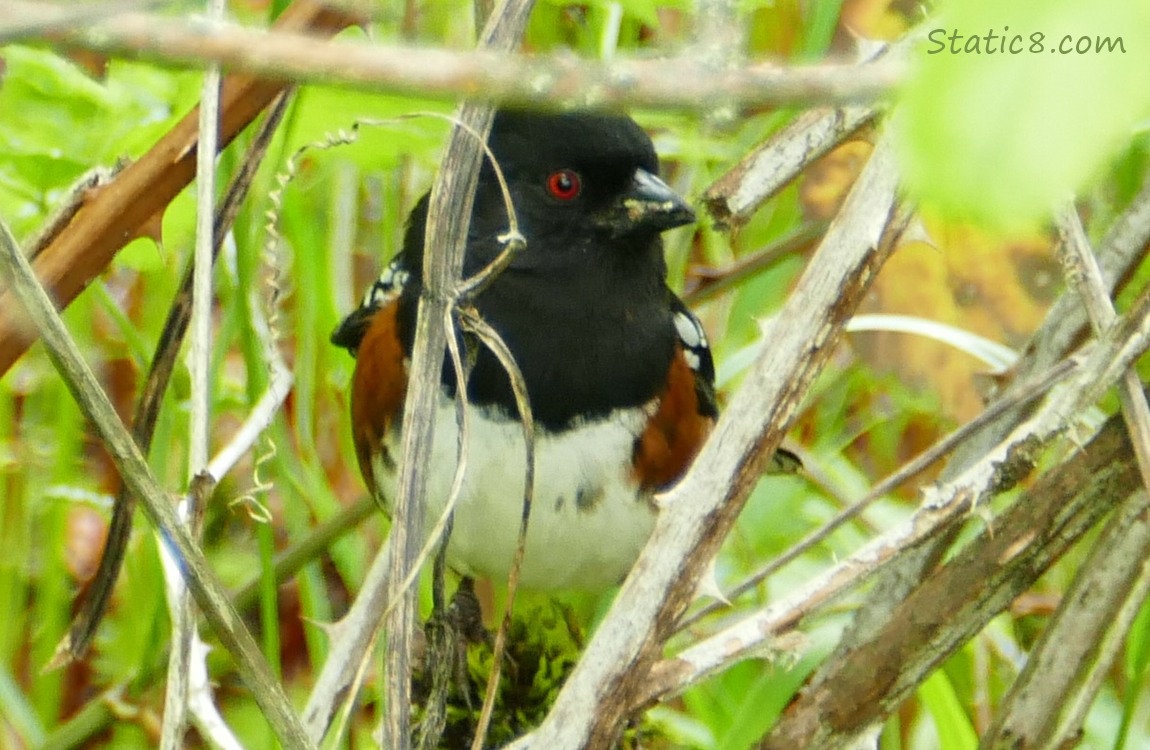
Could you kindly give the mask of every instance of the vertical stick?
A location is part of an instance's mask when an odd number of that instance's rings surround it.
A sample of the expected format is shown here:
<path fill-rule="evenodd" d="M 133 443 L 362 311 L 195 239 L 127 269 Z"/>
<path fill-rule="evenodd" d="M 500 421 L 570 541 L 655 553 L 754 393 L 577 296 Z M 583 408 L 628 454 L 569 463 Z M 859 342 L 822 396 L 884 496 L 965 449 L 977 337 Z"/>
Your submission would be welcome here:
<path fill-rule="evenodd" d="M 220 69 L 218 64 L 208 65 L 204 76 L 199 114 L 200 139 L 196 159 L 197 181 L 196 230 L 189 366 L 191 393 L 188 457 L 189 487 L 193 488 L 177 506 L 177 513 L 194 540 L 197 536 L 195 519 L 203 510 L 196 506 L 207 499 L 195 491 L 197 475 L 206 468 L 209 456 L 211 321 L 214 228 L 215 160 L 219 139 Z M 186 729 L 190 685 L 192 641 L 195 635 L 195 619 L 192 601 L 178 564 L 162 542 L 159 546 L 164 570 L 172 627 L 172 646 L 170 651 L 161 749 L 176 750 L 181 747 Z M 207 17 L 217 21 L 223 18 L 225 0 L 207 0 Z"/>
<path fill-rule="evenodd" d="M 417 612 L 417 591 L 404 583 L 422 548 L 426 482 L 423 457 L 429 456 L 433 438 L 432 414 L 439 394 L 440 373 L 446 344 L 445 315 L 459 283 L 474 191 L 479 172 L 481 148 L 469 131 L 487 135 L 493 115 L 491 106 L 465 103 L 456 111 L 457 120 L 441 168 L 432 189 L 425 240 L 424 291 L 419 307 L 403 426 L 403 444 L 391 536 L 391 575 L 387 596 L 393 607 L 386 626 L 385 678 L 386 706 L 383 722 L 383 745 L 398 750 L 410 748 L 410 681 L 413 629 Z M 516 46 L 535 0 L 502 0 L 491 15 L 480 39 L 479 48 L 509 51 Z"/>

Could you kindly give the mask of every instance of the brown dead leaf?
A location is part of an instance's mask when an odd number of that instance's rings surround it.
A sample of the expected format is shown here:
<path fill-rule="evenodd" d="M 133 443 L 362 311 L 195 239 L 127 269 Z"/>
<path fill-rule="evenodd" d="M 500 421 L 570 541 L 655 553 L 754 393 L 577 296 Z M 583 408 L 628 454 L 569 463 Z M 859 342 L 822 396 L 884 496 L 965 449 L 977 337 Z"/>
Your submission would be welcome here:
<path fill-rule="evenodd" d="M 107 521 L 104 514 L 85 504 L 72 504 L 67 513 L 64 546 L 64 562 L 73 579 L 80 582 L 88 581 L 95 573 L 107 533 Z"/>
<path fill-rule="evenodd" d="M 65 51 L 65 55 L 86 72 L 94 79 L 103 80 L 106 76 L 109 60 L 107 55 L 89 50 L 73 49 Z"/>
<path fill-rule="evenodd" d="M 945 323 L 1014 348 L 1020 347 L 1041 321 L 1058 288 L 1060 278 L 1050 238 L 1037 235 L 1003 240 L 969 227 L 927 222 L 926 229 L 934 245 L 919 241 L 900 246 L 882 270 L 860 312 L 902 314 Z M 874 367 L 898 373 L 906 382 L 937 392 L 946 415 L 965 422 L 983 408 L 976 376 L 991 369 L 985 364 L 943 342 L 902 333 L 866 333 L 851 337 L 859 354 Z"/>
<path fill-rule="evenodd" d="M 799 190 L 800 199 L 805 217 L 810 221 L 828 221 L 837 213 L 850 188 L 866 163 L 873 149 L 873 145 L 864 140 L 858 139 L 843 143 L 808 167 L 803 175 Z"/>
<path fill-rule="evenodd" d="M 842 5 L 840 15 L 840 25 L 855 36 L 876 40 L 893 40 L 902 36 L 909 27 L 907 10 L 917 12 L 917 6 L 890 0 L 845 0 Z"/>

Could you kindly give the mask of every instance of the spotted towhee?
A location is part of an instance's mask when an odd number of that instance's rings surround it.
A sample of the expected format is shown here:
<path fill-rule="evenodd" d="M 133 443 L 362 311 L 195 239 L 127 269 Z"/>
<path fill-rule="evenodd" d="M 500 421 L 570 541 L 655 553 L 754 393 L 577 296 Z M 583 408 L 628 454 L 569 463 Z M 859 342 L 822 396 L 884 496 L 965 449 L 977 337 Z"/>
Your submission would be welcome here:
<path fill-rule="evenodd" d="M 532 589 L 598 589 L 621 582 L 651 532 L 655 516 L 654 494 L 677 480 L 694 457 L 717 416 L 712 356 L 701 324 L 668 287 L 660 232 L 695 221 L 691 207 L 658 177 L 659 165 L 651 140 L 631 118 L 601 114 L 541 114 L 503 110 L 496 115 L 488 143 L 506 178 L 526 246 L 475 300 L 476 309 L 504 339 L 523 374 L 536 424 L 536 483 L 520 584 Z M 401 251 L 331 338 L 357 356 L 351 394 L 351 413 L 359 466 L 367 483 L 385 505 L 394 495 L 401 417 L 420 293 L 427 196 L 413 209 Z M 522 509 L 525 456 L 521 426 L 508 376 L 493 354 L 479 347 L 467 383 L 470 401 L 468 466 L 450 537 L 449 562 L 462 574 L 506 578 L 516 548 Z M 475 197 L 464 269 L 467 276 L 484 268 L 502 251 L 509 220 L 495 174 L 489 163 L 482 170 Z M 447 501 L 457 450 L 454 370 L 445 363 L 428 478 L 429 520 L 437 519 Z"/>

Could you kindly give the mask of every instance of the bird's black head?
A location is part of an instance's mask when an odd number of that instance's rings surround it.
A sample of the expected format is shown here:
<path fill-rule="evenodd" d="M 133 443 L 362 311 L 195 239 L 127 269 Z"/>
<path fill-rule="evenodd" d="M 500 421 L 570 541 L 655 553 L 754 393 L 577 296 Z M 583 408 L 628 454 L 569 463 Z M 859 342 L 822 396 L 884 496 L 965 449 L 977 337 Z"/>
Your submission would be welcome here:
<path fill-rule="evenodd" d="M 592 260 L 595 252 L 619 252 L 621 248 L 652 248 L 659 252 L 656 237 L 660 232 L 695 221 L 690 206 L 658 177 L 659 164 L 651 139 L 630 117 L 597 113 L 540 113 L 501 109 L 496 115 L 488 143 L 506 179 L 522 233 L 528 238 L 528 252 L 513 265 L 520 268 L 559 266 L 578 259 L 582 264 Z M 493 169 L 488 162 L 482 171 L 473 220 L 472 237 L 481 241 L 507 229 L 507 216 Z M 474 258 L 480 263 L 491 258 Z"/>

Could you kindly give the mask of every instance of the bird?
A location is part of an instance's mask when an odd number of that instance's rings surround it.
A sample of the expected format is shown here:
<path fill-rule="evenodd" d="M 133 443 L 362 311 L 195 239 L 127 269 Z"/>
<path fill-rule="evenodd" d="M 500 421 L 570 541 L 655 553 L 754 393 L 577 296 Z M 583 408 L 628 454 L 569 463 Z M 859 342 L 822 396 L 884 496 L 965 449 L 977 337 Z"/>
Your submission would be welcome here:
<path fill-rule="evenodd" d="M 495 112 L 488 145 L 504 176 L 525 245 L 473 300 L 477 313 L 502 337 L 522 374 L 535 424 L 535 484 L 519 585 L 532 591 L 602 590 L 621 583 L 652 532 L 658 510 L 655 496 L 681 479 L 718 418 L 713 358 L 702 323 L 668 286 L 662 232 L 696 222 L 691 205 L 659 177 L 659 161 L 650 136 L 628 115 L 592 111 L 542 112 L 503 108 Z M 349 395 L 352 430 L 359 470 L 390 516 L 396 484 L 403 407 L 421 290 L 428 194 L 411 211 L 401 247 L 330 339 L 356 357 Z M 447 563 L 463 576 L 506 580 L 516 551 L 523 508 L 525 455 L 523 431 L 510 379 L 494 353 L 475 344 L 466 383 L 468 459 L 447 548 Z M 435 435 L 427 466 L 427 529 L 443 513 L 456 467 L 458 431 L 455 402 L 460 390 L 454 369 L 445 357 L 435 415 Z M 504 249 L 510 220 L 495 169 L 485 160 L 476 187 L 464 259 L 465 278 L 487 267 Z"/>

